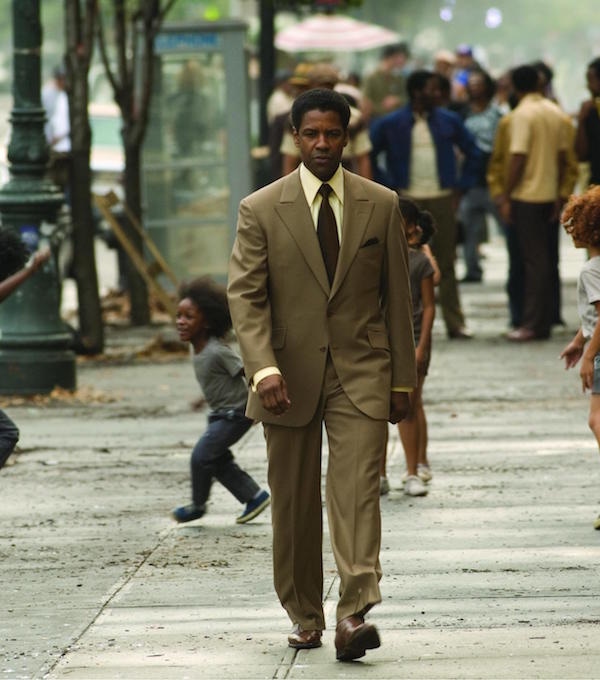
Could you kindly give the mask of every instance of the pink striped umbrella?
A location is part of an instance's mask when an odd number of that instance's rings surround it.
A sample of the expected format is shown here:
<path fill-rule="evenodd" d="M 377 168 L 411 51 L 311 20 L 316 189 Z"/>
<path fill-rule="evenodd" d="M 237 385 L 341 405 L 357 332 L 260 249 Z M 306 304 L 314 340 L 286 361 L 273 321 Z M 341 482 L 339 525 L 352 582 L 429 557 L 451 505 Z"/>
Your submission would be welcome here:
<path fill-rule="evenodd" d="M 346 16 L 336 15 L 316 14 L 296 24 L 283 29 L 276 34 L 275 45 L 279 50 L 290 52 L 324 51 L 332 52 L 364 51 L 400 41 L 399 34 L 378 25 L 362 22 Z"/>

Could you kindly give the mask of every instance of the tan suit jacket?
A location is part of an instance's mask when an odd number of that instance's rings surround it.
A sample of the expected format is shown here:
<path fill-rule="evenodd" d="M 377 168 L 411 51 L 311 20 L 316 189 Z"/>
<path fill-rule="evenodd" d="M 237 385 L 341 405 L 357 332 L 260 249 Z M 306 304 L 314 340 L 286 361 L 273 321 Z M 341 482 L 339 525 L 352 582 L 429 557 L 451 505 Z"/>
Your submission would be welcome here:
<path fill-rule="evenodd" d="M 389 417 L 391 388 L 396 387 L 412 388 L 416 379 L 406 241 L 396 193 L 344 170 L 344 198 L 341 245 L 335 278 L 330 288 L 310 211 L 296 171 L 246 197 L 240 204 L 236 238 L 230 262 L 228 293 L 231 312 L 248 378 L 267 366 L 277 366 L 285 379 L 292 406 L 283 416 L 275 416 L 262 408 L 258 395 L 250 392 L 247 411 L 248 417 L 283 426 L 303 426 L 313 418 L 321 394 L 327 357 L 329 351 L 343 389 L 354 405 L 369 417 L 384 420 Z"/>

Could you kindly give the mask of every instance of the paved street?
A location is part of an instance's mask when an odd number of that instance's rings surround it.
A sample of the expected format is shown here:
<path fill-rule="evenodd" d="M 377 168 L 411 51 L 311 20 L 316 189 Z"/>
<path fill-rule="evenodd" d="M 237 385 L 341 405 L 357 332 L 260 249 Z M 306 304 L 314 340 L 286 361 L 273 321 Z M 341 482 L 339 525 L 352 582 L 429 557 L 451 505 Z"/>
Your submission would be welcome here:
<path fill-rule="evenodd" d="M 502 282 L 506 265 L 502 242 L 496 237 L 486 248 L 486 283 L 460 286 L 467 318 L 477 337 L 471 341 L 449 341 L 436 321 L 433 358 L 425 389 L 433 476 L 428 497 L 412 499 L 402 493 L 403 454 L 394 428 L 390 427 L 389 472 L 392 490 L 383 500 L 382 603 L 370 616 L 380 629 L 383 646 L 360 661 L 343 664 L 335 661 L 334 636 L 337 579 L 326 536 L 326 611 L 329 626 L 321 649 L 294 652 L 285 645 L 290 625 L 272 590 L 269 511 L 244 527 L 234 523 L 241 506 L 219 486 L 214 489 L 208 515 L 191 525 L 177 526 L 167 517 L 170 507 L 187 500 L 189 452 L 204 425 L 207 412 L 193 412 L 189 404 L 199 395 L 187 357 L 101 361 L 81 361 L 78 367 L 79 399 L 4 406 L 22 430 L 21 449 L 0 473 L 0 677 L 65 679 L 388 678 L 598 678 L 600 665 L 600 581 L 598 574 L 600 535 L 591 526 L 600 509 L 600 458 L 587 424 L 587 400 L 580 391 L 577 372 L 566 372 L 557 356 L 576 328 L 575 278 L 584 255 L 563 241 L 564 316 L 569 329 L 556 332 L 551 340 L 514 347 L 502 338 L 507 319 Z M 261 429 L 255 426 L 236 448 L 236 456 L 258 481 L 265 484 L 265 455 Z M 109 329 L 109 349 L 138 348 L 158 332 L 173 334 L 170 328 L 128 329 Z"/>

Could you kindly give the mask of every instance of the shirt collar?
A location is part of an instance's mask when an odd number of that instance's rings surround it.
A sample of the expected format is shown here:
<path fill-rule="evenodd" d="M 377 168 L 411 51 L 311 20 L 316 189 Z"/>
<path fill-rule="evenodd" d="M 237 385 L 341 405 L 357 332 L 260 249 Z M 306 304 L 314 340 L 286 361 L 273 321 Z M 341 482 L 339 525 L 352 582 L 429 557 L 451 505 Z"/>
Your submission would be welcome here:
<path fill-rule="evenodd" d="M 526 102 L 526 103 L 530 102 L 539 101 L 543 98 L 541 94 L 536 92 L 530 92 L 532 93 L 527 93 L 524 95 L 519 103 Z"/>
<path fill-rule="evenodd" d="M 411 111 L 413 122 L 426 121 L 428 121 L 431 112 L 429 111 L 424 111 L 419 113 L 417 112 L 411 107 Z"/>
<path fill-rule="evenodd" d="M 318 178 L 302 163 L 300 165 L 300 181 L 309 206 L 312 205 L 323 181 Z M 344 186 L 342 166 L 340 164 L 335 173 L 327 182 L 332 188 L 334 193 L 342 205 L 344 197 Z"/>

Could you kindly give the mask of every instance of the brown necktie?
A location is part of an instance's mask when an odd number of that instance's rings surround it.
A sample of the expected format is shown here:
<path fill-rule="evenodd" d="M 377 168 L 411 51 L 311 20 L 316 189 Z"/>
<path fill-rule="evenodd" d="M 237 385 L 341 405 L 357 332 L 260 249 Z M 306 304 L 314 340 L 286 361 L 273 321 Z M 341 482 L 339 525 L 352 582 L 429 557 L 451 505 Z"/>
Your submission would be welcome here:
<path fill-rule="evenodd" d="M 329 196 L 332 192 L 332 188 L 329 184 L 323 183 L 318 191 L 322 195 L 322 200 L 318 215 L 317 226 L 317 234 L 330 285 L 332 284 L 337 264 L 339 249 L 339 242 L 337 229 L 337 225 L 334 213 L 329 202 Z"/>

